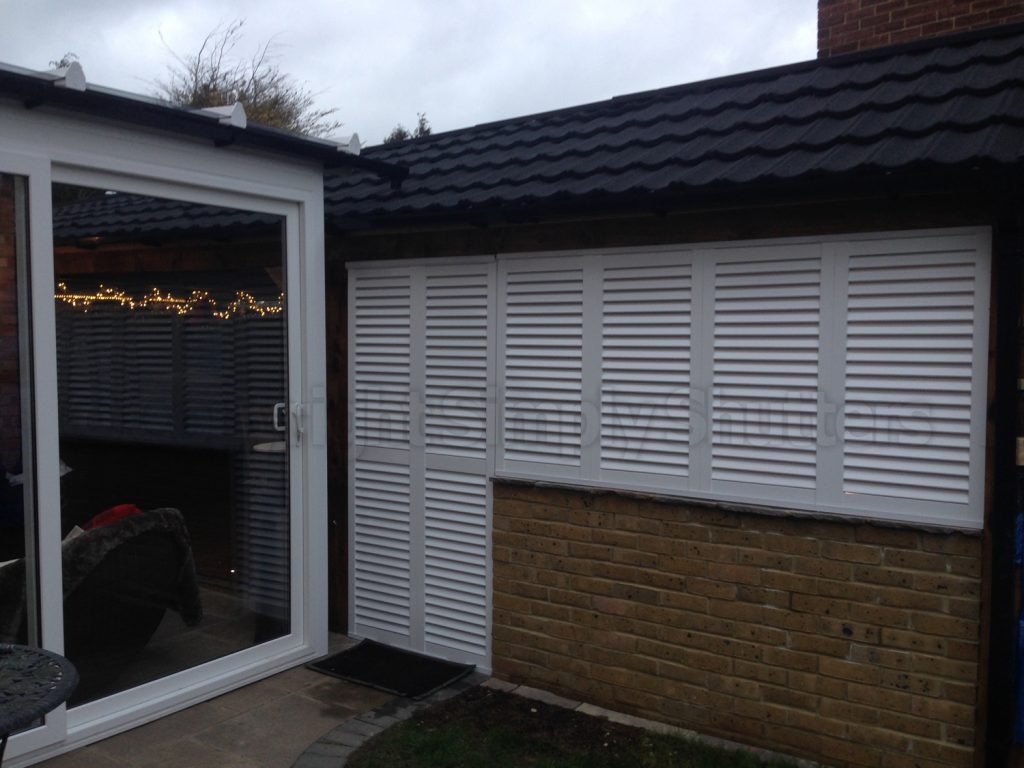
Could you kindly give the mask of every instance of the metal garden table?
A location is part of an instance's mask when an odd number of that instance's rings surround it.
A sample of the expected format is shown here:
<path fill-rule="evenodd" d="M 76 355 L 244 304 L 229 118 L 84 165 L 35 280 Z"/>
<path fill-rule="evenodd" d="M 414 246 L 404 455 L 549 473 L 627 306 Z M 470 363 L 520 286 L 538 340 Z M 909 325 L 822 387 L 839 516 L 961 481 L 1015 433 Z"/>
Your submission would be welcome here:
<path fill-rule="evenodd" d="M 0 763 L 10 734 L 29 725 L 67 700 L 73 692 L 78 681 L 78 674 L 73 665 L 65 658 L 49 651 L 27 646 L 0 643 L 0 735 Z"/>

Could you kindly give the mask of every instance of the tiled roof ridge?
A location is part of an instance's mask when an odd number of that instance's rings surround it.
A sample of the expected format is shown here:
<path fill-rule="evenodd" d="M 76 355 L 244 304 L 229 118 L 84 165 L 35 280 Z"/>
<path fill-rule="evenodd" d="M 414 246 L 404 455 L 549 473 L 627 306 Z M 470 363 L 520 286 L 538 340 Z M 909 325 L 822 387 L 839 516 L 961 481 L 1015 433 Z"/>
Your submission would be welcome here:
<path fill-rule="evenodd" d="M 404 154 L 421 154 L 425 147 L 453 140 L 477 140 L 489 131 L 495 134 L 520 130 L 527 123 L 542 123 L 553 126 L 579 119 L 588 114 L 599 115 L 614 107 L 617 111 L 636 110 L 638 101 L 648 105 L 714 91 L 729 86 L 749 85 L 760 81 L 769 82 L 814 71 L 849 69 L 861 64 L 882 59 L 896 59 L 909 54 L 917 55 L 956 48 L 966 55 L 961 58 L 983 63 L 1001 63 L 1021 55 L 1024 42 L 1001 53 L 971 51 L 977 44 L 999 38 L 1024 36 L 1024 22 L 944 37 L 840 55 L 823 59 L 816 59 L 628 94 L 588 103 L 474 125 L 389 145 L 376 145 L 362 150 L 367 155 L 386 154 L 394 161 L 401 162 Z M 962 65 L 964 61 L 939 61 L 902 74 L 889 71 L 862 83 L 847 83 L 848 87 L 866 90 L 884 81 L 903 82 L 936 72 L 952 72 Z M 824 94 L 835 88 L 804 86 L 790 91 L 779 91 L 772 94 L 779 102 L 806 95 Z M 739 108 L 758 103 L 763 95 L 751 100 L 725 102 L 707 113 L 712 114 L 730 108 Z"/>
<path fill-rule="evenodd" d="M 670 168 L 692 168 L 711 162 L 726 162 L 748 157 L 751 153 L 745 150 L 732 153 L 714 153 L 691 159 L 672 159 L 660 162 L 637 162 L 617 167 L 609 166 L 603 169 L 606 176 L 619 177 L 626 174 L 652 172 Z M 526 187 L 541 182 L 555 182 L 569 178 L 581 180 L 590 177 L 591 173 L 568 170 L 547 174 L 538 174 L 525 179 L 504 181 L 501 186 L 504 194 L 478 200 L 474 203 L 481 205 L 494 201 L 499 203 L 507 194 L 507 190 Z M 417 190 L 417 195 L 429 195 L 434 192 L 463 193 L 475 190 L 485 190 L 493 185 L 477 183 L 469 183 L 462 185 L 444 185 L 435 189 L 425 186 Z M 775 151 L 757 151 L 755 155 L 774 161 L 794 151 L 792 146 Z M 796 147 L 805 150 L 823 148 L 831 150 L 836 146 L 835 142 L 827 141 L 817 145 L 809 144 Z M 762 179 L 784 179 L 794 174 L 772 172 L 759 174 Z M 671 189 L 702 186 L 681 181 L 668 185 Z M 899 133 L 899 138 L 914 139 L 927 133 Z M 849 141 L 851 145 L 867 146 L 871 141 Z M 985 124 L 963 133 L 975 133 L 989 126 Z M 864 164 L 858 167 L 864 170 L 877 166 L 872 164 Z M 1024 129 L 1024 120 L 1016 120 L 1014 124 Z M 930 161 L 929 164 L 938 167 L 944 165 L 939 161 Z M 428 205 L 416 210 L 428 210 L 439 206 Z M 374 196 L 369 199 L 385 200 L 386 196 Z M 529 198 L 524 196 L 518 203 Z"/>
<path fill-rule="evenodd" d="M 924 103 L 937 103 L 963 97 L 982 98 L 999 92 L 1008 86 L 1024 89 L 1024 77 L 1013 77 L 1006 81 L 984 88 L 966 86 L 943 94 L 929 97 L 909 96 L 889 102 L 868 102 L 840 110 L 828 110 L 802 116 L 769 117 L 762 120 L 744 120 L 719 128 L 696 127 L 692 131 L 667 137 L 663 135 L 621 143 L 605 142 L 602 148 L 613 151 L 619 148 L 652 148 L 669 142 L 678 147 L 702 137 L 724 138 L 740 130 L 761 130 L 780 125 L 796 128 L 810 126 L 824 119 L 856 118 L 862 122 L 867 113 L 892 113 L 906 107 Z M 992 124 L 995 120 L 990 116 L 984 120 L 958 121 L 952 119 L 915 130 L 904 128 L 890 128 L 863 135 L 846 134 L 842 143 L 867 145 L 882 136 L 898 136 L 911 138 L 944 129 L 972 131 Z M 735 152 L 712 151 L 690 162 L 662 163 L 683 167 L 712 159 L 726 160 L 753 153 L 768 157 L 787 151 L 819 148 L 837 143 L 830 139 L 822 142 L 795 142 L 773 150 L 767 147 L 744 148 Z M 511 155 L 502 161 L 474 164 L 458 162 L 445 166 L 448 173 L 463 171 L 477 173 L 513 167 L 521 163 L 521 158 Z M 632 123 L 613 131 L 594 130 L 588 133 L 566 133 L 559 138 L 586 138 L 601 134 L 623 133 L 630 128 L 682 122 L 682 118 L 666 116 L 652 121 Z M 585 157 L 590 153 L 577 147 L 570 146 L 558 151 L 537 153 L 530 158 L 535 161 L 559 161 L 574 157 Z M 331 187 L 335 193 L 359 184 L 359 180 L 342 177 Z M 513 146 L 527 148 L 547 144 L 555 146 L 559 143 L 547 138 Z M 1000 117 L 999 122 L 1017 124 L 1024 118 L 1024 100 L 1022 98 L 1020 116 Z M 470 185 L 444 185 L 448 190 L 459 191 L 475 187 Z M 428 178 L 418 190 L 427 193 L 433 189 Z M 464 161 L 467 156 L 483 155 L 487 152 L 453 154 Z M 445 160 L 448 155 L 433 155 L 432 162 Z M 571 171 L 558 173 L 557 176 L 574 175 Z M 534 177 L 546 181 L 545 174 Z M 489 145 L 488 151 L 493 151 L 495 145 Z"/>

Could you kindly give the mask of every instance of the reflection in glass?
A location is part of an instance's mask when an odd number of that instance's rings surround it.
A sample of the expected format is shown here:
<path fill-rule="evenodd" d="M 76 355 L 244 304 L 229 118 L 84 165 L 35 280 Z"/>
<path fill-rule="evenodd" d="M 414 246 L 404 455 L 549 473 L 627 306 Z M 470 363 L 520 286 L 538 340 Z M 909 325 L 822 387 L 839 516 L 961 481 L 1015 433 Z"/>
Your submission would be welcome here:
<path fill-rule="evenodd" d="M 65 653 L 78 667 L 82 680 L 72 704 L 99 698 L 289 633 L 288 439 L 279 403 L 287 403 L 283 220 L 276 216 L 95 189 L 54 185 L 54 223 L 60 451 L 66 470 L 61 489 L 63 533 L 74 538 L 63 546 Z"/>
<path fill-rule="evenodd" d="M 0 173 L 0 641 L 39 645 L 38 603 L 32 458 L 32 427 L 28 295 L 27 178 Z"/>

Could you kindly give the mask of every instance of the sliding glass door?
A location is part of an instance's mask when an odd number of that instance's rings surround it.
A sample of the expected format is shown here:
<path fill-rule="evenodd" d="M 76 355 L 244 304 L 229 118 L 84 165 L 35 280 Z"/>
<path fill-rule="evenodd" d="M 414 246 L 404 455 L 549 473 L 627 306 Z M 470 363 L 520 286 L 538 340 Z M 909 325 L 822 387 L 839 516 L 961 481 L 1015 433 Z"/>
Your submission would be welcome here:
<path fill-rule="evenodd" d="M 322 506 L 323 463 L 322 382 L 310 376 L 309 308 L 323 303 L 300 300 L 310 292 L 301 249 L 316 238 L 297 201 L 82 170 L 54 170 L 47 158 L 0 153 L 0 640 L 60 651 L 74 663 L 82 679 L 70 702 L 11 738 L 6 755 L 10 762 L 37 758 L 159 716 L 322 653 L 324 624 L 317 607 L 327 575 L 319 572 L 310 509 Z"/>
<path fill-rule="evenodd" d="M 282 216 L 95 187 L 57 184 L 53 188 L 54 266 L 61 498 L 64 649 L 82 677 L 71 706 L 97 700 L 290 634 L 289 402 L 285 221 Z"/>

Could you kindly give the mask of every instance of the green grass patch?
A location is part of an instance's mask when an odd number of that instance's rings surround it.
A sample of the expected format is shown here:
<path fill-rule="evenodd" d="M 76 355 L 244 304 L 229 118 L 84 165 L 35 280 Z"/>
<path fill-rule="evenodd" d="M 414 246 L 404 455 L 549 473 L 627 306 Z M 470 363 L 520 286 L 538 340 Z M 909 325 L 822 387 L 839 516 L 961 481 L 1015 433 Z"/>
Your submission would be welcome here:
<path fill-rule="evenodd" d="M 679 737 L 656 734 L 485 688 L 476 688 L 431 709 L 374 737 L 348 759 L 350 768 L 749 768 L 767 765 L 777 768 L 793 765 L 787 762 L 764 763 L 752 753 L 722 749 Z"/>

